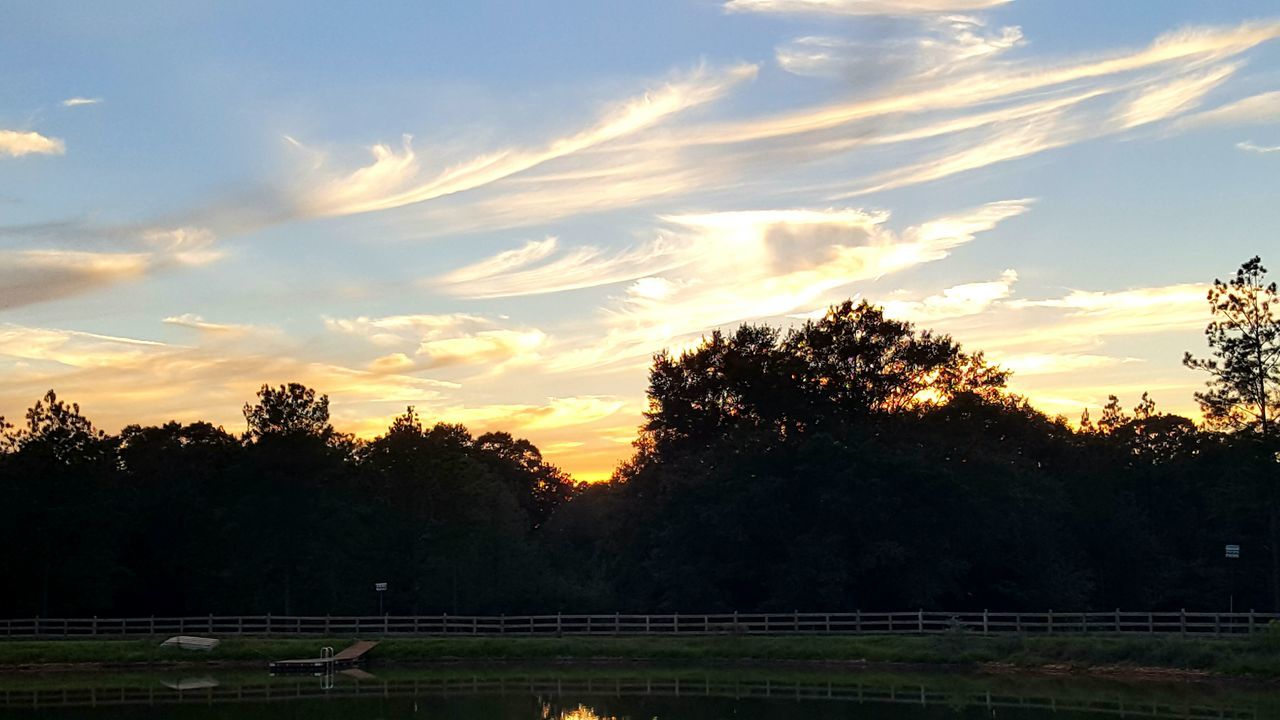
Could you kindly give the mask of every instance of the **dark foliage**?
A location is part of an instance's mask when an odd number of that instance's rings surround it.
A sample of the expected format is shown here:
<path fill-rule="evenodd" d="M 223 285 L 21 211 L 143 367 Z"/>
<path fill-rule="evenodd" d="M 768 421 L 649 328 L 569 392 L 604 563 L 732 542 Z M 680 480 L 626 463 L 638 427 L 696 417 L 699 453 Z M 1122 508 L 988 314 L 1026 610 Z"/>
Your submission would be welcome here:
<path fill-rule="evenodd" d="M 945 337 L 887 318 L 874 306 L 847 302 L 789 333 L 758 325 L 711 335 L 688 353 L 657 355 L 650 375 L 649 408 L 632 456 L 608 483 L 577 488 L 529 442 L 498 431 L 474 437 L 461 425 L 426 426 L 411 407 L 374 441 L 357 442 L 329 425 L 328 399 L 301 385 L 263 386 L 256 403 L 244 406 L 248 430 L 241 438 L 204 423 L 127 428 L 109 437 L 51 392 L 28 412 L 24 428 L 0 423 L 0 566 L 8 591 L 0 595 L 0 615 L 272 613 L 368 613 L 378 606 L 372 583 L 388 581 L 388 613 L 646 610 L 1059 609 L 1224 609 L 1232 592 L 1240 609 L 1271 607 L 1277 596 L 1277 456 L 1266 374 L 1237 369 L 1237 359 L 1275 344 L 1264 323 L 1241 329 L 1231 313 L 1252 311 L 1230 293 L 1274 294 L 1253 260 L 1231 284 L 1219 283 L 1209 299 L 1222 317 L 1208 335 L 1218 361 L 1191 361 L 1216 375 L 1205 401 L 1213 429 L 1160 412 L 1145 394 L 1131 413 L 1113 396 L 1097 421 L 1084 417 L 1079 428 L 1048 418 L 1005 389 L 1006 374 Z M 1227 542 L 1243 546 L 1239 561 L 1222 557 Z"/>

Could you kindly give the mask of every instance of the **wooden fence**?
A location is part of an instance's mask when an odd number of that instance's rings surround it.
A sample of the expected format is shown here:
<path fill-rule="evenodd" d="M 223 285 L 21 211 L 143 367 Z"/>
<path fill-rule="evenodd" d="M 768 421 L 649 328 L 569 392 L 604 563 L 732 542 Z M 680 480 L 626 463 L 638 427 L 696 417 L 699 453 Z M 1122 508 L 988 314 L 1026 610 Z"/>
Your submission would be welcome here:
<path fill-rule="evenodd" d="M 943 612 L 921 610 L 901 612 L 661 614 L 601 614 L 373 616 L 215 616 L 120 618 L 32 618 L 0 620 L 0 638 L 60 638 L 168 636 L 186 634 L 221 636 L 461 636 L 708 635 L 918 635 L 951 633 L 992 634 L 1096 634 L 1216 636 L 1245 635 L 1260 631 L 1271 621 L 1280 621 L 1280 615 L 1263 613 L 1149 612 L 1114 611 L 1100 612 Z"/>

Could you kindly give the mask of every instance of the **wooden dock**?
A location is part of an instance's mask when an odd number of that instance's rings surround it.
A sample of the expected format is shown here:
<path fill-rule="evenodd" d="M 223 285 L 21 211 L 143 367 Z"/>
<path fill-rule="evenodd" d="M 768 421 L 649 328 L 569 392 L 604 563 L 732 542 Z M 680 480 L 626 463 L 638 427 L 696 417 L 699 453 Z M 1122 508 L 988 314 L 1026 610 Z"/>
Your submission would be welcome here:
<path fill-rule="evenodd" d="M 365 655 L 377 645 L 378 641 L 356 641 L 354 644 L 335 654 L 313 658 L 291 659 L 274 661 L 269 664 L 269 668 L 272 673 L 318 673 L 349 668 L 359 664 Z"/>

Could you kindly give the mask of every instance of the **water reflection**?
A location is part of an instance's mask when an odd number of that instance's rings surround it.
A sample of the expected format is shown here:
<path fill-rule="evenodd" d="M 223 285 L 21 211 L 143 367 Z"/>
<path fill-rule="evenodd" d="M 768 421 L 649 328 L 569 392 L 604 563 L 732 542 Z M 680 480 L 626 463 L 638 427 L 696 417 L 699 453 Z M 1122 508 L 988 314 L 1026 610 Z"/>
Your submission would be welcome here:
<path fill-rule="evenodd" d="M 190 718 L 396 718 L 466 720 L 673 720 L 719 718 L 742 720 L 815 720 L 878 717 L 906 720 L 966 717 L 1060 720 L 1065 717 L 1180 718 L 1184 720 L 1280 720 L 1280 707 L 1269 689 L 1201 683 L 1162 683 L 948 674 L 891 675 L 854 671 L 806 672 L 731 670 L 566 668 L 556 671 L 509 668 L 455 669 L 443 670 L 380 669 L 374 672 L 321 677 L 267 677 L 259 673 L 188 676 L 122 675 L 0 677 L 0 718 L 66 717 L 98 720 L 151 717 Z"/>

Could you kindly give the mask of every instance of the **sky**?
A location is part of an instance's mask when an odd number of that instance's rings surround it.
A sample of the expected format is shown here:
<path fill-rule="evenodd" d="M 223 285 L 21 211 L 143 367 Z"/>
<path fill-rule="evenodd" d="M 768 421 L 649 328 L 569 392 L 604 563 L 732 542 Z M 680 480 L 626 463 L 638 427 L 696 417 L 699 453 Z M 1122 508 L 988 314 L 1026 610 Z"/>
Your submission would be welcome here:
<path fill-rule="evenodd" d="M 1193 415 L 1202 378 L 1180 365 L 1184 350 L 1203 353 L 1207 285 L 1255 255 L 1280 264 L 1280 9 L 1273 0 L 656 0 L 636 2 L 470 0 L 432 3 L 172 2 L 0 2 L 0 414 L 16 421 L 50 387 L 110 432 L 130 423 L 207 420 L 242 431 L 242 407 L 263 383 L 302 382 L 329 396 L 337 429 L 373 438 L 410 404 L 426 419 L 525 436 L 579 480 L 603 480 L 629 452 L 646 404 L 647 370 L 654 352 L 692 347 L 709 331 L 750 323 L 792 326 L 849 297 L 882 304 L 890 314 L 945 333 L 1012 371 L 1011 387 L 1048 414 L 1075 418 L 1115 394 L 1131 408 L 1147 390 L 1162 410 Z"/>

